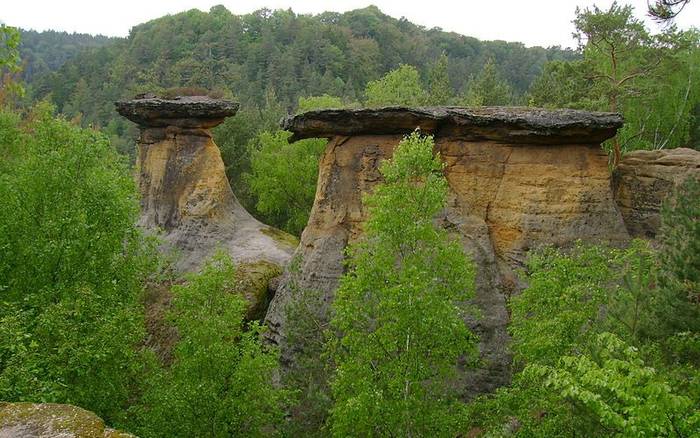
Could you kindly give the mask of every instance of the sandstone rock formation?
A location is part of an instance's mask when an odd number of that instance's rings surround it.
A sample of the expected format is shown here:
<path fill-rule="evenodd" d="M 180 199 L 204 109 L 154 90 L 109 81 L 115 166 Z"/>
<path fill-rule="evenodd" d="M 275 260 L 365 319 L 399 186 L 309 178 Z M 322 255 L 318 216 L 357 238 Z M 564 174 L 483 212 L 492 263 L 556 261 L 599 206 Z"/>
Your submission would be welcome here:
<path fill-rule="evenodd" d="M 137 438 L 133 435 L 105 427 L 104 421 L 92 412 L 70 405 L 46 403 L 6 403 L 0 402 L 0 438 Z"/>
<path fill-rule="evenodd" d="M 161 229 L 166 246 L 177 250 L 181 254 L 176 265 L 181 272 L 194 270 L 219 247 L 228 252 L 236 263 L 254 263 L 265 261 L 282 267 L 286 265 L 297 243 L 293 237 L 261 223 L 251 216 L 238 202 L 225 175 L 225 170 L 219 149 L 213 141 L 210 129 L 236 113 L 239 104 L 203 96 L 177 97 L 173 99 L 163 99 L 150 95 L 142 95 L 133 100 L 116 102 L 117 112 L 139 125 L 141 132 L 138 144 L 137 168 L 142 210 L 140 225 L 148 229 Z"/>
<path fill-rule="evenodd" d="M 660 210 L 664 200 L 673 193 L 675 189 L 687 179 L 692 178 L 700 181 L 700 151 L 684 148 L 650 151 L 636 151 L 626 154 L 621 161 L 613 176 L 613 183 L 614 195 L 628 230 L 633 237 L 655 238 L 660 225 Z"/>
<path fill-rule="evenodd" d="M 449 206 L 438 220 L 459 239 L 478 265 L 476 304 L 483 310 L 481 319 L 468 322 L 481 337 L 482 366 L 463 376 L 464 397 L 491 390 L 509 381 L 509 364 L 506 297 L 520 287 L 514 270 L 520 267 L 528 250 L 547 243 L 565 247 L 578 239 L 616 243 L 627 241 L 628 235 L 612 196 L 606 155 L 599 143 L 613 135 L 623 122 L 619 115 L 568 110 L 553 111 L 519 108 L 392 108 L 314 111 L 286 119 L 283 127 L 293 132 L 293 138 L 326 137 L 330 140 L 321 159 L 316 197 L 309 221 L 296 254 L 301 258 L 300 273 L 286 275 L 267 313 L 270 341 L 281 345 L 283 364 L 293 360 L 295 346 L 285 344 L 285 331 L 290 322 L 285 319 L 285 308 L 303 288 L 322 292 L 327 308 L 343 270 L 343 251 L 348 244 L 361 236 L 366 213 L 362 203 L 362 194 L 371 190 L 382 179 L 377 167 L 382 160 L 389 158 L 403 136 L 417 128 L 435 136 L 435 147 L 446 163 L 445 174 L 450 186 Z"/>

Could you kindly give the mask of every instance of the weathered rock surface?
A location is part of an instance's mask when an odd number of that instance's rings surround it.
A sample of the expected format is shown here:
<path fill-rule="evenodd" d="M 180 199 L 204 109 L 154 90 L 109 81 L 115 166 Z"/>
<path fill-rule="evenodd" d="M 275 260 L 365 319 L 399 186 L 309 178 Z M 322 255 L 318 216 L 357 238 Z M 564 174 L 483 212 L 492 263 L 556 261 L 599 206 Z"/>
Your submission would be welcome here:
<path fill-rule="evenodd" d="M 628 230 L 634 237 L 654 238 L 660 226 L 660 210 L 665 199 L 673 194 L 674 190 L 688 178 L 694 178 L 700 181 L 700 151 L 686 148 L 651 151 L 635 151 L 624 155 L 613 176 L 613 183 L 614 195 Z"/>
<path fill-rule="evenodd" d="M 445 174 L 450 186 L 449 206 L 438 219 L 462 244 L 478 265 L 476 304 L 481 308 L 482 318 L 466 322 L 481 336 L 482 367 L 462 375 L 464 397 L 491 390 L 508 382 L 510 376 L 507 325 L 509 317 L 506 305 L 506 297 L 520 288 L 514 270 L 520 267 L 528 250 L 544 244 L 566 246 L 578 239 L 620 244 L 629 238 L 612 196 L 606 155 L 599 142 L 613 135 L 622 122 L 620 115 L 566 110 L 551 111 L 517 108 L 424 108 L 412 109 L 391 107 L 383 109 L 313 111 L 286 119 L 283 124 L 298 139 L 318 136 L 331 138 L 321 159 L 315 203 L 297 253 L 301 258 L 300 270 L 293 279 L 298 288 L 290 287 L 292 274 L 287 273 L 271 304 L 266 317 L 271 341 L 281 345 L 283 364 L 294 360 L 295 346 L 285 344 L 285 306 L 294 300 L 298 290 L 313 289 L 322 292 L 327 311 L 343 269 L 344 248 L 361 236 L 366 213 L 362 203 L 362 194 L 370 191 L 382 179 L 377 167 L 381 161 L 390 157 L 403 135 L 418 128 L 435 136 L 436 149 L 446 163 Z"/>
<path fill-rule="evenodd" d="M 184 127 L 212 127 L 218 125 L 227 117 L 235 115 L 239 106 L 236 102 L 210 98 L 206 96 L 179 96 L 173 99 L 165 99 L 152 95 L 143 94 L 136 99 L 116 102 L 117 111 L 125 117 L 142 126 L 153 127 L 179 126 Z"/>
<path fill-rule="evenodd" d="M 103 420 L 92 412 L 70 405 L 46 403 L 6 403 L 0 402 L 0 438 L 136 438 L 134 435 L 112 429 L 106 427 Z"/>
<path fill-rule="evenodd" d="M 258 320 L 262 320 L 265 316 L 270 301 L 271 293 L 269 286 L 271 281 L 282 274 L 282 268 L 275 264 L 262 260 L 254 263 L 245 263 L 241 264 L 236 267 L 236 291 L 246 298 L 249 304 L 245 316 L 246 321 Z"/>
<path fill-rule="evenodd" d="M 292 140 L 314 137 L 346 136 L 376 134 L 405 134 L 419 127 L 423 132 L 433 133 L 437 136 L 459 138 L 465 140 L 491 140 L 533 144 L 587 144 L 598 143 L 613 136 L 622 123 L 622 117 L 616 113 L 592 112 L 568 109 L 550 110 L 521 107 L 485 107 L 473 108 L 451 107 L 423 107 L 413 108 L 396 106 L 375 109 L 371 108 L 311 111 L 297 116 L 289 116 L 283 122 L 283 128 L 293 132 Z"/>
<path fill-rule="evenodd" d="M 137 169 L 142 211 L 139 225 L 149 229 L 161 229 L 167 247 L 177 250 L 180 254 L 176 266 L 181 271 L 196 270 L 202 261 L 221 248 L 230 254 L 236 263 L 255 263 L 264 260 L 284 268 L 296 246 L 295 238 L 259 222 L 240 205 L 229 184 L 219 149 L 213 141 L 210 129 L 223 121 L 225 117 L 234 115 L 238 107 L 236 103 L 200 96 L 163 99 L 150 96 L 116 103 L 117 112 L 140 125 L 141 133 L 138 143 Z"/>

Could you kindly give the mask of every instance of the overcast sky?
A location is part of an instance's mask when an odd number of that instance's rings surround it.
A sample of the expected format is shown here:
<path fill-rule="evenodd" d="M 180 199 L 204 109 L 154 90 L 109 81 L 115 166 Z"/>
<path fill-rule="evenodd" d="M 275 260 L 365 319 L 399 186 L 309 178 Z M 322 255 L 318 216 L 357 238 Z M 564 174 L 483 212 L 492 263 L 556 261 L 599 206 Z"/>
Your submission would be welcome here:
<path fill-rule="evenodd" d="M 429 28 L 436 27 L 485 40 L 520 41 L 529 46 L 537 45 L 544 46 L 557 45 L 574 46 L 572 21 L 576 6 L 589 6 L 595 4 L 602 8 L 608 8 L 613 0 L 443 0 L 295 0 L 101 0 L 4 0 L 0 10 L 0 21 L 12 26 L 38 30 L 49 29 L 114 36 L 126 36 L 132 26 L 163 16 L 195 8 L 206 11 L 213 5 L 223 4 L 235 14 L 245 14 L 264 7 L 272 9 L 291 9 L 297 13 L 317 13 L 329 10 L 342 12 L 374 4 L 387 14 L 397 18 L 405 17 L 412 22 Z M 692 26 L 700 27 L 700 0 L 692 0 L 677 20 L 678 27 L 685 28 Z M 627 0 L 635 6 L 637 17 L 644 17 L 646 10 L 646 0 Z M 658 26 L 648 20 L 650 28 L 657 30 Z"/>

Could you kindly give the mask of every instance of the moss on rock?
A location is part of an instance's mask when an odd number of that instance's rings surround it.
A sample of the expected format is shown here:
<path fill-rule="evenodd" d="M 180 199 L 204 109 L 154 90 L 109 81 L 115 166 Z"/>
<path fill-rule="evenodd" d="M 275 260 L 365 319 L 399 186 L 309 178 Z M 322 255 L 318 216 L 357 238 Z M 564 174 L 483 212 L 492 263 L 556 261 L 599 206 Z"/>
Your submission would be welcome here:
<path fill-rule="evenodd" d="M 236 291 L 244 296 L 249 301 L 249 306 L 246 315 L 246 320 L 259 320 L 263 318 L 271 299 L 271 294 L 268 287 L 270 280 L 282 274 L 282 268 L 277 264 L 262 260 L 254 262 L 238 264 L 236 268 Z"/>
<path fill-rule="evenodd" d="M 294 249 L 298 246 L 299 242 L 298 238 L 290 234 L 273 227 L 267 227 L 259 230 L 264 234 L 270 237 L 278 243 L 284 245 L 286 245 Z"/>
<path fill-rule="evenodd" d="M 0 437 L 35 438 L 59 437 L 67 438 L 136 438 L 133 435 L 105 427 L 104 421 L 94 413 L 72 405 L 48 403 L 32 403 L 22 402 L 12 403 L 0 402 Z"/>

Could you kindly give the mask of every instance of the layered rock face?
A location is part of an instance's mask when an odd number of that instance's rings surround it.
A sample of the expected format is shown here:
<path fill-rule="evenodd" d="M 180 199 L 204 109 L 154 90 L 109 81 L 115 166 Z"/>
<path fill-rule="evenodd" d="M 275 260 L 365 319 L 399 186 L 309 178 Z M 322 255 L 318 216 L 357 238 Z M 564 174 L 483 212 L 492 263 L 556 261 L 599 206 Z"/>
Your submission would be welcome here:
<path fill-rule="evenodd" d="M 281 345 L 283 362 L 294 361 L 295 346 L 285 343 L 285 331 L 291 322 L 286 320 L 285 309 L 303 288 L 320 291 L 326 304 L 320 317 L 325 318 L 343 269 L 344 248 L 362 235 L 362 223 L 367 218 L 361 197 L 380 182 L 379 162 L 390 157 L 403 136 L 417 128 L 435 137 L 435 148 L 446 163 L 445 174 L 450 187 L 449 205 L 437 220 L 459 240 L 478 265 L 475 303 L 481 308 L 482 318 L 466 322 L 480 335 L 481 366 L 462 375 L 463 397 L 494 389 L 510 380 L 506 298 L 521 287 L 513 270 L 521 267 L 528 250 L 546 244 L 566 246 L 579 239 L 617 244 L 630 238 L 613 200 L 606 155 L 599 143 L 613 135 L 622 123 L 620 115 L 566 110 L 551 111 L 516 108 L 393 108 L 313 111 L 284 120 L 284 128 L 293 132 L 293 138 L 326 137 L 330 139 L 321 161 L 315 202 L 297 253 L 301 260 L 299 273 L 286 275 L 267 313 L 270 341 Z"/>
<path fill-rule="evenodd" d="M 237 264 L 267 261 L 283 267 L 288 261 L 296 245 L 295 239 L 287 234 L 263 224 L 256 220 L 239 204 L 229 184 L 219 149 L 213 141 L 210 129 L 237 112 L 238 103 L 198 96 L 162 99 L 146 94 L 133 100 L 116 102 L 116 108 L 120 114 L 139 125 L 141 133 L 138 143 L 138 183 L 141 194 L 141 212 L 140 225 L 146 228 L 162 230 L 165 244 L 179 252 L 177 268 L 182 271 L 194 270 L 219 247 L 229 253 Z"/>
<path fill-rule="evenodd" d="M 654 238 L 661 224 L 660 211 L 664 200 L 669 196 L 687 179 L 692 178 L 700 181 L 700 151 L 686 148 L 651 151 L 636 151 L 626 154 L 621 161 L 613 176 L 613 183 L 614 195 L 628 230 L 634 237 Z"/>

